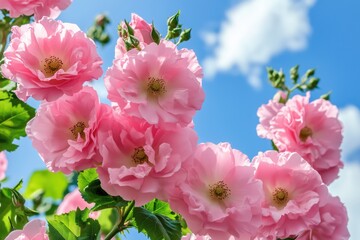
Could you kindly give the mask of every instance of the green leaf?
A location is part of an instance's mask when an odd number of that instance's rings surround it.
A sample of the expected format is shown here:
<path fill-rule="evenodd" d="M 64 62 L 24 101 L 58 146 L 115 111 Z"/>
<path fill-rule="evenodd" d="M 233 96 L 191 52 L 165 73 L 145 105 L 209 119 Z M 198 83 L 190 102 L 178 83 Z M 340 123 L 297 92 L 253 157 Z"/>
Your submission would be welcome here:
<path fill-rule="evenodd" d="M 173 220 L 179 221 L 181 225 L 182 231 L 182 235 L 186 235 L 186 234 L 191 232 L 187 225 L 186 221 L 183 219 L 181 215 L 174 212 L 173 212 L 168 203 L 157 199 L 154 199 L 148 203 L 144 206 L 145 209 L 155 214 L 160 214 L 169 218 Z"/>
<path fill-rule="evenodd" d="M 119 215 L 118 214 L 116 209 L 114 208 L 110 208 L 102 210 L 99 217 L 98 220 L 103 234 L 107 234 L 113 229 L 114 225 L 118 220 Z"/>
<path fill-rule="evenodd" d="M 18 146 L 12 143 L 14 139 L 18 139 L 22 136 L 26 136 L 25 129 L 27 123 L 30 119 L 34 117 L 35 113 L 35 109 L 18 99 L 14 93 L 5 91 L 0 91 L 0 146 L 0 151 L 6 150 L 9 151 L 14 151 Z"/>
<path fill-rule="evenodd" d="M 168 240 L 174 240 L 181 239 L 182 234 L 181 230 L 181 226 L 180 222 L 171 219 L 165 216 L 155 213 L 153 213 L 141 207 L 135 207 L 133 211 L 133 215 L 135 219 L 139 232 L 144 230 L 148 236 L 149 236 L 151 240 L 159 240 L 163 239 Z"/>
<path fill-rule="evenodd" d="M 145 209 L 155 214 L 160 214 L 165 216 L 171 219 L 175 220 L 177 215 L 175 212 L 173 212 L 168 203 L 157 199 L 154 199 L 148 203 L 144 206 Z"/>
<path fill-rule="evenodd" d="M 24 198 L 31 199 L 38 195 L 39 191 L 43 191 L 43 197 L 49 197 L 55 199 L 55 200 L 63 198 L 64 192 L 66 190 L 68 183 L 67 177 L 61 172 L 54 173 L 47 170 L 39 170 L 32 173 L 29 182 L 24 194 Z"/>
<path fill-rule="evenodd" d="M 0 189 L 0 239 L 4 239 L 13 229 L 22 229 L 24 225 L 28 222 L 27 216 L 23 210 L 23 206 L 17 207 L 13 204 L 13 191 L 17 191 L 16 190 L 8 188 L 3 188 L 5 189 Z"/>
<path fill-rule="evenodd" d="M 47 218 L 49 225 L 49 239 L 65 240 L 92 239 L 98 239 L 100 231 L 100 226 L 97 220 L 92 219 L 88 217 L 89 213 L 88 209 L 81 210 L 77 209 L 76 211 L 72 211 L 66 214 L 59 215 L 55 215 Z"/>
<path fill-rule="evenodd" d="M 116 207 L 122 207 L 127 205 L 128 201 L 123 200 L 120 196 L 110 196 L 101 188 L 101 184 L 95 169 L 87 169 L 79 174 L 78 181 L 78 186 L 84 200 L 90 203 L 95 203 L 95 205 L 92 209 L 93 211 L 97 211 L 102 209 Z"/>

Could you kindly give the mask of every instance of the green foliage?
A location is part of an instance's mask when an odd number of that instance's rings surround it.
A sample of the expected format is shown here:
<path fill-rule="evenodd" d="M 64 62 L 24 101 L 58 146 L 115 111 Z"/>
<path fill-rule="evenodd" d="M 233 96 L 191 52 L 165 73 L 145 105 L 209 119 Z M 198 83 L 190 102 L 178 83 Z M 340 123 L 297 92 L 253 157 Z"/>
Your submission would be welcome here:
<path fill-rule="evenodd" d="M 34 172 L 33 172 L 29 180 L 29 182 L 24 194 L 24 197 L 28 199 L 33 199 L 41 193 L 43 197 L 47 197 L 52 198 L 55 200 L 62 199 L 65 191 L 67 187 L 68 183 L 67 177 L 61 172 L 54 173 L 47 170 L 39 170 Z"/>
<path fill-rule="evenodd" d="M 28 217 L 37 214 L 37 213 L 30 209 L 25 206 L 25 200 L 23 197 L 18 191 L 21 188 L 22 182 L 21 180 L 14 188 L 4 188 L 0 189 L 0 239 L 4 239 L 12 230 L 17 229 L 22 229 L 24 225 L 28 222 Z"/>
<path fill-rule="evenodd" d="M 135 207 L 133 210 L 133 215 L 139 232 L 143 231 L 149 236 L 151 240 L 159 240 L 163 239 L 168 240 L 174 240 L 181 239 L 182 234 L 180 221 L 179 222 L 168 217 L 157 213 L 154 213 L 142 207 Z"/>
<path fill-rule="evenodd" d="M 34 117 L 35 113 L 35 109 L 18 99 L 14 93 L 5 91 L 0 91 L 0 110 L 1 108 L 0 117 L 0 151 L 6 150 L 9 151 L 14 151 L 18 146 L 12 143 L 14 139 L 18 139 L 22 136 L 26 136 L 25 129 L 27 123 L 30 119 Z"/>
<path fill-rule="evenodd" d="M 165 216 L 171 219 L 175 220 L 177 215 L 176 213 L 172 211 L 168 203 L 157 199 L 154 199 L 148 203 L 144 206 L 145 209 L 155 214 L 160 214 Z"/>
<path fill-rule="evenodd" d="M 313 90 L 317 88 L 320 81 L 320 78 L 314 77 L 315 73 L 315 69 L 311 69 L 307 70 L 303 76 L 299 79 L 299 66 L 297 65 L 290 69 L 290 77 L 293 85 L 291 88 L 286 81 L 286 77 L 282 70 L 277 71 L 272 68 L 267 67 L 268 79 L 273 87 L 282 91 L 286 93 L 287 95 L 286 99 L 280 99 L 280 103 L 286 103 L 290 95 L 293 91 L 298 90 L 302 92 L 309 91 Z M 321 97 L 324 99 L 329 100 L 331 91 Z"/>
<path fill-rule="evenodd" d="M 155 214 L 160 214 L 170 219 L 175 220 L 179 222 L 181 226 L 182 235 L 185 235 L 191 232 L 190 229 L 188 229 L 186 221 L 183 219 L 181 215 L 174 212 L 173 212 L 168 203 L 157 199 L 154 199 L 148 203 L 144 206 L 145 209 Z"/>
<path fill-rule="evenodd" d="M 19 217 L 17 217 L 16 209 L 17 209 L 12 202 L 12 199 L 5 193 L 7 189 L 2 189 L 0 192 L 0 239 L 4 239 L 13 229 L 20 229 L 26 224 L 27 220 L 27 218 Z"/>
<path fill-rule="evenodd" d="M 59 215 L 55 215 L 47 218 L 49 225 L 49 239 L 66 240 L 71 240 L 100 239 L 100 226 L 97 220 L 92 219 L 88 217 L 89 213 L 88 209 L 83 210 L 77 209 L 76 211 L 72 211 L 66 214 Z"/>
<path fill-rule="evenodd" d="M 105 15 L 103 14 L 101 14 L 97 16 L 96 17 L 93 25 L 88 29 L 87 36 L 91 38 L 96 42 L 100 43 L 103 46 L 109 43 L 111 39 L 109 33 L 106 32 L 106 28 L 109 23 L 110 23 L 110 19 Z"/>
<path fill-rule="evenodd" d="M 180 11 L 179 11 L 172 16 L 168 18 L 167 23 L 168 28 L 167 30 L 167 34 L 165 37 L 165 39 L 169 40 L 173 40 L 175 41 L 177 45 L 183 42 L 190 40 L 191 36 L 191 29 L 183 29 L 181 24 L 179 23 Z"/>
<path fill-rule="evenodd" d="M 122 207 L 127 205 L 129 202 L 124 200 L 120 197 L 116 196 L 116 197 L 108 195 L 101 187 L 100 181 L 97 174 L 95 169 L 87 169 L 79 174 L 78 181 L 78 186 L 84 200 L 90 203 L 95 203 L 95 205 L 92 209 L 93 211 L 97 211 L 102 209 L 116 207 Z"/>
<path fill-rule="evenodd" d="M 107 234 L 113 229 L 115 223 L 118 222 L 119 214 L 118 216 L 117 212 L 115 208 L 107 208 L 109 209 L 104 209 L 102 210 L 98 219 L 101 229 L 102 233 Z"/>

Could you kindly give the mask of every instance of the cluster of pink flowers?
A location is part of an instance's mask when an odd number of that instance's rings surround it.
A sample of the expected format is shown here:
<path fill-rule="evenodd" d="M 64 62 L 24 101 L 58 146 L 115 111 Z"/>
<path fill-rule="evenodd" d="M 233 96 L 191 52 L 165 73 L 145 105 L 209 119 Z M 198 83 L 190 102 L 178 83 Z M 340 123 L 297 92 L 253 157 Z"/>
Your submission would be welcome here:
<path fill-rule="evenodd" d="M 90 87 L 83 87 L 84 82 L 99 77 L 102 73 L 100 66 L 102 61 L 96 52 L 94 43 L 85 36 L 76 26 L 45 18 L 38 22 L 14 28 L 10 44 L 5 53 L 5 63 L 1 68 L 5 76 L 18 83 L 17 95 L 25 100 L 30 96 L 43 101 L 34 119 L 29 122 L 26 131 L 49 170 L 67 173 L 96 167 L 102 187 L 108 194 L 135 201 L 135 206 L 141 206 L 154 198 L 168 201 L 172 209 L 183 216 L 193 234 L 182 239 L 273 239 L 295 237 L 307 239 L 335 236 L 339 239 L 348 239 L 346 210 L 339 199 L 330 195 L 325 184 L 334 180 L 341 166 L 339 146 L 342 140 L 340 123 L 337 118 L 337 109 L 327 101 L 319 100 L 309 103 L 309 94 L 305 97 L 296 96 L 285 104 L 272 101 L 259 109 L 260 123 L 258 127 L 259 135 L 273 140 L 281 152 L 269 151 L 261 153 L 251 161 L 245 154 L 231 147 L 229 143 L 197 143 L 198 137 L 193 128 L 193 116 L 201 107 L 205 96 L 202 87 L 202 70 L 193 51 L 179 48 L 173 43 L 164 39 L 157 44 L 151 39 L 151 25 L 133 13 L 130 24 L 139 43 L 139 47 L 127 51 L 121 37 L 118 41 L 113 64 L 107 71 L 104 80 L 112 107 L 101 103 L 95 91 Z M 77 191 L 65 199 L 71 201 L 80 196 Z M 91 207 L 80 200 L 75 206 Z M 68 207 L 62 205 L 58 212 L 65 212 Z"/>
<path fill-rule="evenodd" d="M 34 15 L 35 20 L 39 20 L 44 16 L 55 18 L 59 16 L 61 11 L 65 9 L 71 4 L 72 0 L 0 0 L 0 9 L 4 9 L 9 11 L 10 17 L 15 18 L 20 17 L 18 16 L 24 15 L 29 16 Z"/>
<path fill-rule="evenodd" d="M 49 238 L 46 232 L 46 222 L 38 219 L 29 222 L 24 226 L 22 230 L 15 230 L 10 233 L 5 239 L 6 240 L 25 240 L 23 239 L 30 240 L 48 240 Z"/>
<path fill-rule="evenodd" d="M 2 74 L 6 77 L 18 83 L 18 87 L 16 93 L 19 98 L 25 101 L 30 96 L 38 100 L 44 100 L 51 101 L 55 100 L 64 94 L 71 95 L 76 92 L 80 91 L 84 82 L 98 78 L 102 75 L 102 71 L 101 67 L 102 61 L 96 50 L 95 43 L 90 39 L 74 24 L 64 23 L 45 17 L 40 20 L 40 21 L 18 27 L 13 26 L 10 44 L 4 54 L 5 62 L 1 67 Z"/>
<path fill-rule="evenodd" d="M 268 104 L 261 106 L 258 111 L 258 115 L 260 119 L 260 123 L 257 127 L 257 132 L 260 137 L 271 139 L 279 150 L 281 152 L 286 151 L 297 152 L 315 168 L 320 174 L 324 183 L 329 184 L 337 178 L 339 170 L 344 166 L 340 158 L 340 147 L 342 140 L 342 126 L 338 118 L 338 109 L 328 101 L 323 99 L 318 99 L 309 103 L 310 95 L 308 92 L 306 96 L 297 95 L 286 102 L 286 104 L 279 103 L 277 99 L 270 100 Z"/>

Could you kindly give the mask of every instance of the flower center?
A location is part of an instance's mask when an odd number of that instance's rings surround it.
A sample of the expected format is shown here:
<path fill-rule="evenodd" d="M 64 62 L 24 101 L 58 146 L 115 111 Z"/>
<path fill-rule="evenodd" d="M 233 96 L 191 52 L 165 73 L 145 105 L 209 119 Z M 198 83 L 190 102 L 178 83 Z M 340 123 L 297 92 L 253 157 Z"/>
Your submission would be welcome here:
<path fill-rule="evenodd" d="M 220 181 L 212 185 L 209 185 L 209 189 L 210 195 L 213 199 L 218 200 L 223 200 L 227 198 L 231 194 L 231 190 L 229 188 L 223 181 Z"/>
<path fill-rule="evenodd" d="M 86 127 L 85 123 L 83 122 L 77 122 L 73 127 L 69 128 L 71 132 L 72 133 L 75 141 L 80 133 L 80 137 L 84 140 L 85 140 L 85 135 L 84 130 Z"/>
<path fill-rule="evenodd" d="M 289 195 L 287 190 L 283 188 L 279 187 L 278 188 L 274 188 L 276 189 L 272 192 L 272 197 L 273 203 L 276 207 L 281 208 L 285 207 L 289 200 Z"/>
<path fill-rule="evenodd" d="M 63 64 L 62 60 L 60 58 L 53 56 L 48 57 L 50 58 L 45 58 L 45 60 L 43 62 L 43 70 L 45 74 L 45 75 L 49 77 L 54 75 L 58 70 L 62 68 Z"/>
<path fill-rule="evenodd" d="M 299 137 L 301 140 L 301 141 L 305 142 L 309 136 L 310 137 L 311 137 L 313 133 L 311 128 L 310 128 L 306 126 L 305 127 L 301 129 L 299 136 Z"/>
<path fill-rule="evenodd" d="M 135 164 L 142 164 L 146 162 L 148 162 L 148 156 L 147 156 L 143 147 L 138 147 L 137 149 L 136 147 L 132 156 L 132 158 Z"/>
<path fill-rule="evenodd" d="M 163 95 L 166 91 L 165 81 L 164 80 L 159 78 L 149 77 L 148 80 L 147 86 L 147 90 L 148 96 L 155 97 L 157 97 Z"/>

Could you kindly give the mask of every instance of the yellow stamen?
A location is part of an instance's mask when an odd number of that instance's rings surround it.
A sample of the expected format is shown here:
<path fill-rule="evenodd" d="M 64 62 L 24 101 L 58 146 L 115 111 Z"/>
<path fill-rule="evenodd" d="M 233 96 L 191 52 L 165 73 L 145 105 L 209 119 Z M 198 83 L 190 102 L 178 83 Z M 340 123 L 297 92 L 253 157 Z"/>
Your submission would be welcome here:
<path fill-rule="evenodd" d="M 132 156 L 132 158 L 135 164 L 144 164 L 142 163 L 148 162 L 148 156 L 147 156 L 143 147 L 138 147 L 137 149 L 136 147 Z"/>
<path fill-rule="evenodd" d="M 148 96 L 152 97 L 156 97 L 161 96 L 165 93 L 166 93 L 166 87 L 165 82 L 163 79 L 151 77 L 149 79 L 148 77 L 147 88 L 147 92 Z"/>
<path fill-rule="evenodd" d="M 308 137 L 311 137 L 313 133 L 311 128 L 310 128 L 306 126 L 305 127 L 301 129 L 299 136 L 300 140 L 304 142 L 306 141 Z"/>
<path fill-rule="evenodd" d="M 289 200 L 289 194 L 287 190 L 283 188 L 279 187 L 278 188 L 274 188 L 276 189 L 272 192 L 272 199 L 273 203 L 276 207 L 281 208 L 285 207 Z"/>
<path fill-rule="evenodd" d="M 223 181 L 220 181 L 214 184 L 210 185 L 209 184 L 209 189 L 210 195 L 213 199 L 218 200 L 223 200 L 227 198 L 231 194 L 231 190 L 229 188 Z"/>
<path fill-rule="evenodd" d="M 45 60 L 43 62 L 43 70 L 44 74 L 48 77 L 52 76 L 59 70 L 63 67 L 63 63 L 61 59 L 57 57 L 53 56 L 48 57 L 50 58 L 45 58 Z"/>
<path fill-rule="evenodd" d="M 85 123 L 83 122 L 77 122 L 73 127 L 69 128 L 75 140 L 77 139 L 79 134 L 80 134 L 80 136 L 84 141 L 85 139 L 85 135 L 84 130 L 86 127 Z"/>

